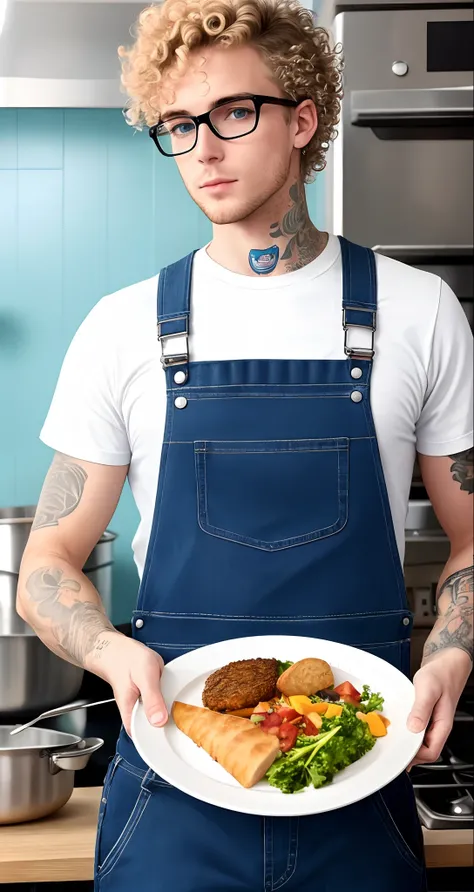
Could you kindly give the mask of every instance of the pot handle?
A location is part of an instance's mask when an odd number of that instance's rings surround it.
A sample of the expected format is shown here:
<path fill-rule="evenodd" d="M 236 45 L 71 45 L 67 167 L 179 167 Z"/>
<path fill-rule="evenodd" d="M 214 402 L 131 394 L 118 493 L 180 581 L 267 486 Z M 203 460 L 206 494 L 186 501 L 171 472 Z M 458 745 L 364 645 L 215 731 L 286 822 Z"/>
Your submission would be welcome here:
<path fill-rule="evenodd" d="M 92 737 L 81 740 L 78 744 L 53 752 L 49 751 L 50 769 L 52 773 L 57 773 L 58 769 L 75 771 L 84 768 L 87 764 L 91 755 L 104 744 L 104 739 Z"/>

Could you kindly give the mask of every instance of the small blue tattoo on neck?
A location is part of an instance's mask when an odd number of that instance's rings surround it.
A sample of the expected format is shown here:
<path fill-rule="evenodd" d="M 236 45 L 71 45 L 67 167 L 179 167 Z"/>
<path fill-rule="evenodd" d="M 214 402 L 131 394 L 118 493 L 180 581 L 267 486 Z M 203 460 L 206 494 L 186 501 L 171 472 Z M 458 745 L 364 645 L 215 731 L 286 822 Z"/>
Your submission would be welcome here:
<path fill-rule="evenodd" d="M 251 249 L 249 253 L 249 263 L 252 270 L 258 274 L 267 274 L 272 272 L 275 268 L 279 259 L 279 250 L 278 246 L 274 245 L 265 250 Z"/>

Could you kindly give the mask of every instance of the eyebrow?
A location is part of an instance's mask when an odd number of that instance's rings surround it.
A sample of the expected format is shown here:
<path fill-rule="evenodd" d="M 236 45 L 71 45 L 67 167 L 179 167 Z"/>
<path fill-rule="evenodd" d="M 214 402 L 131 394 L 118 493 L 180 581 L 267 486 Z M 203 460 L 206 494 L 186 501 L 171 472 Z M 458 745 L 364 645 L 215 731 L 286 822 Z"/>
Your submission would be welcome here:
<path fill-rule="evenodd" d="M 227 96 L 221 98 L 211 105 L 208 111 L 210 111 L 224 104 L 241 99 L 245 99 L 252 98 L 254 94 L 250 93 L 239 93 Z M 195 117 L 190 111 L 182 109 L 177 110 L 171 110 L 160 117 L 160 121 L 164 122 L 173 118 L 182 116 Z"/>

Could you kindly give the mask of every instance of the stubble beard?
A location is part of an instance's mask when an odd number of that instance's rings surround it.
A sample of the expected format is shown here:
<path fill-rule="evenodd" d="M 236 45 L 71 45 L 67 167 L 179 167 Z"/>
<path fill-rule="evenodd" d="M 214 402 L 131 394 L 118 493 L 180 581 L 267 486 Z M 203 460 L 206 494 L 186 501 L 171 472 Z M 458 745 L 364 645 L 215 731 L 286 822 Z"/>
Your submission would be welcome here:
<path fill-rule="evenodd" d="M 242 200 L 232 200 L 228 198 L 222 199 L 221 205 L 212 201 L 207 202 L 200 194 L 196 196 L 190 195 L 212 224 L 221 225 L 231 224 L 246 220 L 263 207 L 276 193 L 280 191 L 288 180 L 290 167 L 289 162 L 286 166 L 281 165 L 279 170 L 274 172 L 271 182 L 252 197 Z"/>

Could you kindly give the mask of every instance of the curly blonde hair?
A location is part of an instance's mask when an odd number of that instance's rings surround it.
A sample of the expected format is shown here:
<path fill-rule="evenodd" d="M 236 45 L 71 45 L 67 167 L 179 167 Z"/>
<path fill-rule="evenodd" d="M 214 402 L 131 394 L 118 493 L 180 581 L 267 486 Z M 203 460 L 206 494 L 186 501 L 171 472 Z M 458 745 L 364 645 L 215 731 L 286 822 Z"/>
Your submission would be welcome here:
<path fill-rule="evenodd" d="M 159 119 L 161 102 L 166 84 L 186 71 L 189 54 L 199 48 L 211 45 L 232 46 L 250 44 L 257 49 L 273 74 L 275 81 L 289 98 L 296 99 L 304 97 L 313 99 L 318 113 L 318 129 L 301 154 L 301 169 L 305 182 L 311 182 L 313 172 L 323 170 L 326 165 L 325 156 L 331 142 L 337 135 L 342 95 L 342 77 L 343 63 L 339 46 L 331 47 L 329 31 L 315 25 L 312 14 L 295 0 L 167 0 L 161 5 L 152 5 L 142 10 L 134 27 L 135 43 L 128 49 L 120 45 L 117 52 L 122 61 L 121 84 L 130 98 L 124 110 L 126 121 L 139 129 L 153 125 Z"/>

